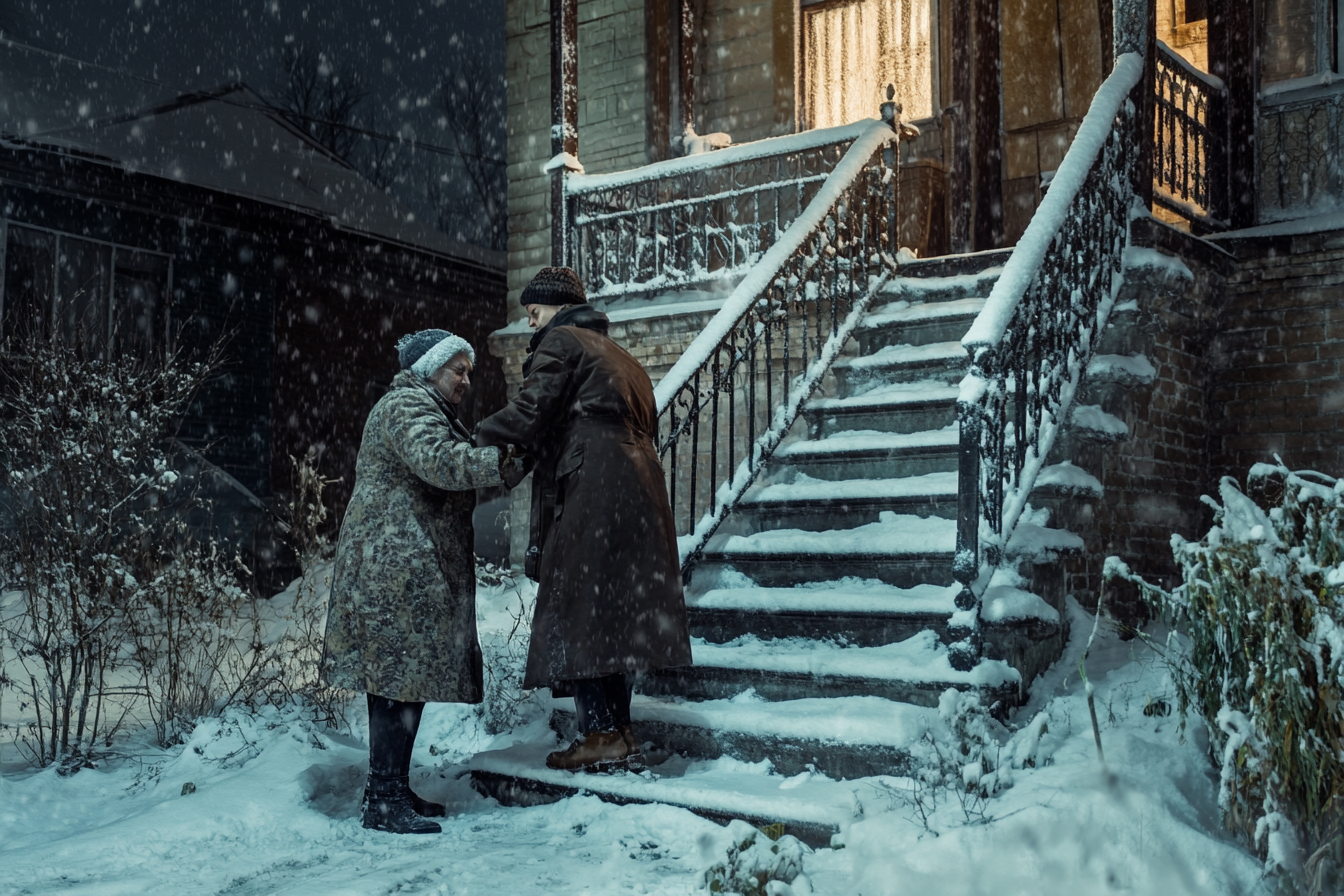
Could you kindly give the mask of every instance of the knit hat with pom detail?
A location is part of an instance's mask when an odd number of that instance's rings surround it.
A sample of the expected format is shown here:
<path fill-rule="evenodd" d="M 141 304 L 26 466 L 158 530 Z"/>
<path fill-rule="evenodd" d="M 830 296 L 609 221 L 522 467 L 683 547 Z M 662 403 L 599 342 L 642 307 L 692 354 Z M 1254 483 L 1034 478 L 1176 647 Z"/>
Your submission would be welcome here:
<path fill-rule="evenodd" d="M 401 369 L 411 371 L 426 380 L 458 353 L 465 353 L 474 367 L 475 357 L 473 347 L 464 339 L 443 329 L 428 329 L 404 336 L 396 343 Z"/>
<path fill-rule="evenodd" d="M 523 291 L 519 301 L 525 307 L 532 304 L 556 306 L 586 304 L 586 291 L 579 277 L 570 267 L 543 267 Z"/>

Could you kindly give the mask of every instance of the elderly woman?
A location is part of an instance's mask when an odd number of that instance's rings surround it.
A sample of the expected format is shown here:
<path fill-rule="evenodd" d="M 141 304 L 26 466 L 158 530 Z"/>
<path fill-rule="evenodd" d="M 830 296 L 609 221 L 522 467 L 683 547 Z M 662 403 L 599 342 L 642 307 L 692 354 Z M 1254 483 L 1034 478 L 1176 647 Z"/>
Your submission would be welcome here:
<path fill-rule="evenodd" d="M 475 353 L 466 341 L 444 330 L 426 330 L 402 338 L 397 345 L 402 370 L 368 416 L 358 456 L 355 487 L 343 521 L 331 591 L 323 662 L 327 680 L 332 686 L 368 692 L 370 766 L 363 802 L 363 826 L 396 833 L 438 833 L 441 827 L 423 816 L 443 816 L 444 806 L 423 801 L 410 790 L 408 776 L 413 745 L 425 701 L 479 703 L 483 695 L 482 657 L 477 639 L 472 517 L 477 488 L 501 484 L 504 452 L 497 448 L 475 448 L 456 411 L 470 383 Z"/>

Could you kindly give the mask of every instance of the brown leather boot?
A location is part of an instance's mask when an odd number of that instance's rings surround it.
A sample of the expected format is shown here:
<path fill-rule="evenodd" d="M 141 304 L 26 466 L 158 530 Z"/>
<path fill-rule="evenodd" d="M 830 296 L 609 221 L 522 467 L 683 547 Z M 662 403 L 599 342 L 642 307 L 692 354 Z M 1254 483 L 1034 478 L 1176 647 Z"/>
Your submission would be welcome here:
<path fill-rule="evenodd" d="M 630 750 L 620 730 L 588 732 L 580 736 L 565 750 L 552 752 L 547 756 L 546 765 L 551 769 L 574 771 L 580 770 L 603 771 L 627 766 Z"/>
<path fill-rule="evenodd" d="M 624 724 L 617 727 L 627 747 L 629 758 L 634 759 L 642 754 L 642 746 L 640 741 L 631 724 Z"/>

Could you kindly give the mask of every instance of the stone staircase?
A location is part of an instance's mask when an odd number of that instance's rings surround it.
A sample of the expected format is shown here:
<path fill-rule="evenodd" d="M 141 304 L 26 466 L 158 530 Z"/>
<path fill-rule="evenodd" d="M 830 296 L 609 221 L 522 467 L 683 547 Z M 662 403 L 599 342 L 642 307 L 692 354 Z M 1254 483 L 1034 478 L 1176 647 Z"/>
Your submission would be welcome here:
<path fill-rule="evenodd" d="M 952 573 L 957 502 L 956 388 L 968 365 L 960 339 L 984 304 L 1006 251 L 908 263 L 880 295 L 822 389 L 804 408 L 806 435 L 780 447 L 762 477 L 707 546 L 686 593 L 695 665 L 650 675 L 638 684 L 631 712 L 637 732 L 674 757 L 645 774 L 574 775 L 546 770 L 541 759 L 552 744 L 528 744 L 476 757 L 471 767 L 475 786 L 504 802 L 525 804 L 585 791 L 616 802 L 667 802 L 713 818 L 784 823 L 789 832 L 815 844 L 826 844 L 842 822 L 862 812 L 862 779 L 911 771 L 911 749 L 936 716 L 939 698 L 948 688 L 975 689 L 1001 714 L 1022 701 L 1030 680 L 1058 655 L 1063 643 L 1060 577 L 1050 573 L 1053 560 L 1082 548 L 1081 538 L 1036 519 L 1021 524 L 1008 550 L 1022 573 L 992 580 L 981 609 L 988 655 L 967 673 L 952 669 L 943 643 L 957 590 Z M 551 725 L 563 738 L 574 735 L 570 701 L 556 701 Z"/>

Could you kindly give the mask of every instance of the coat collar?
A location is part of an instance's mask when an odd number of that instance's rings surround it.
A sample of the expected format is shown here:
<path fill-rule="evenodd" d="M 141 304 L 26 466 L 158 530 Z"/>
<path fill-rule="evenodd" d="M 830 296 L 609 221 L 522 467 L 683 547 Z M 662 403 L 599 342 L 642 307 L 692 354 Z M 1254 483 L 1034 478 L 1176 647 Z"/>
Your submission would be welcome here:
<path fill-rule="evenodd" d="M 532 358 L 544 337 L 555 328 L 569 326 L 593 330 L 607 336 L 609 325 L 609 317 L 588 305 L 577 305 L 561 311 L 545 326 L 535 332 L 528 345 L 528 355 L 523 366 L 524 378 L 529 374 L 532 363 Z"/>
<path fill-rule="evenodd" d="M 457 436 L 471 442 L 472 436 L 460 418 L 456 407 L 447 401 L 434 386 L 410 371 L 404 370 L 395 375 L 390 388 L 419 388 L 429 395 L 439 409 L 444 412 L 450 427 Z"/>

